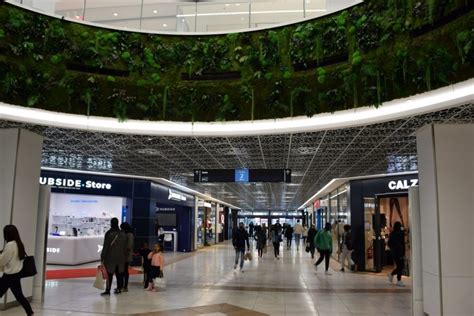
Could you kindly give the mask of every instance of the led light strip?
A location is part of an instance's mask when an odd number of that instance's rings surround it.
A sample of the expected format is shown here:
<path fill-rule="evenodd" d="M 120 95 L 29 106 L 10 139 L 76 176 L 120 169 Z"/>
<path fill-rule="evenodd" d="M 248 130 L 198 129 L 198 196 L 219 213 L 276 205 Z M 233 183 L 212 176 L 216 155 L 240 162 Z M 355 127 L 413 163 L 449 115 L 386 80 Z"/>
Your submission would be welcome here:
<path fill-rule="evenodd" d="M 179 18 L 186 17 L 194 17 L 199 16 L 197 17 L 206 16 L 217 16 L 240 15 L 249 15 L 249 11 L 242 11 L 238 12 L 214 12 L 208 13 L 186 14 L 178 14 L 175 16 Z M 318 12 L 325 12 L 328 10 L 324 9 L 310 9 L 306 10 L 291 10 L 269 11 L 250 11 L 251 16 L 252 15 L 263 14 L 285 14 L 289 13 Z"/>
<path fill-rule="evenodd" d="M 146 135 L 173 136 L 235 136 L 258 135 L 309 132 L 324 130 L 346 128 L 384 122 L 441 110 L 474 101 L 474 78 L 470 80 L 407 98 L 386 102 L 378 108 L 372 107 L 365 107 L 316 115 L 310 118 L 303 116 L 291 118 L 268 120 L 224 122 L 194 122 L 147 121 L 131 120 L 120 122 L 114 118 L 97 117 L 55 112 L 5 104 L 0 102 L 0 119 L 43 125 L 100 132 Z"/>

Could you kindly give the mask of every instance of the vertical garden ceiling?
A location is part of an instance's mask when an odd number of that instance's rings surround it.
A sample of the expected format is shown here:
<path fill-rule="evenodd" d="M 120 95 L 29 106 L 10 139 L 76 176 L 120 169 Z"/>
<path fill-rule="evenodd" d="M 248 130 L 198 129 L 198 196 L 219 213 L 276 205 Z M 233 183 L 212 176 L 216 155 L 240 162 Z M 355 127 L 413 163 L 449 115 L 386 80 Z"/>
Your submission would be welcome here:
<path fill-rule="evenodd" d="M 262 31 L 203 36 L 172 36 L 113 31 L 66 21 L 28 11 L 6 3 L 0 4 L 0 101 L 13 104 L 62 112 L 99 116 L 114 116 L 121 120 L 129 118 L 155 120 L 190 121 L 249 120 L 316 114 L 369 105 L 377 106 L 383 102 L 427 91 L 474 77 L 474 1 L 466 0 L 368 0 L 362 4 L 329 16 L 288 26 Z"/>

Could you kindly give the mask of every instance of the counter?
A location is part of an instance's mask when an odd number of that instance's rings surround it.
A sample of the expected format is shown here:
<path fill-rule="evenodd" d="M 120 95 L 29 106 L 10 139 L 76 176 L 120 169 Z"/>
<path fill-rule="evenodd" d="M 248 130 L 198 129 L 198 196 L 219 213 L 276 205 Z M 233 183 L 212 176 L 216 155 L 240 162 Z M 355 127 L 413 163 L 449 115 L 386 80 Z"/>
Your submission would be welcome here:
<path fill-rule="evenodd" d="M 104 238 L 103 236 L 80 236 L 76 237 L 56 236 L 52 236 L 48 236 L 47 251 L 47 264 L 76 265 L 96 261 L 100 261 L 100 256 L 102 249 Z"/>

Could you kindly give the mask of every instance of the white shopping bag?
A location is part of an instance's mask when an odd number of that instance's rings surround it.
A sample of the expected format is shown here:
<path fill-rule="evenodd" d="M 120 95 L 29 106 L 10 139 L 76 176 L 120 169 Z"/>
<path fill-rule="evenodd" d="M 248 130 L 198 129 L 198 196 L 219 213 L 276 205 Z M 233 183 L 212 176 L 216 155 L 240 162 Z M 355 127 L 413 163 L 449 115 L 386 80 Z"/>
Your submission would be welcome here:
<path fill-rule="evenodd" d="M 158 288 L 162 288 L 162 289 L 166 288 L 166 279 L 163 277 L 159 277 L 161 278 L 156 278 L 153 280 L 154 284 L 155 287 Z"/>
<path fill-rule="evenodd" d="M 94 283 L 93 282 L 93 287 L 100 290 L 104 290 L 105 288 L 105 281 L 103 277 L 102 273 L 100 269 L 97 269 L 96 276 Z"/>

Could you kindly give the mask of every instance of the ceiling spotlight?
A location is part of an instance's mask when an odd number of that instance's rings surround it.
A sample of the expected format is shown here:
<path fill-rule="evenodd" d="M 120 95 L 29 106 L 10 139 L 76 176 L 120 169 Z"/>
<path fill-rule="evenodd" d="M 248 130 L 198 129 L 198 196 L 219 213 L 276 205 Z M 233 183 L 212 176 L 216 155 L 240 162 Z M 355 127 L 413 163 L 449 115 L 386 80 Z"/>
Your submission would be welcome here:
<path fill-rule="evenodd" d="M 226 7 L 230 6 L 230 4 L 225 4 Z"/>
<path fill-rule="evenodd" d="M 240 6 L 240 3 L 236 3 L 235 6 Z"/>
<path fill-rule="evenodd" d="M 113 13 L 114 16 L 118 16 L 118 13 Z"/>
<path fill-rule="evenodd" d="M 155 15 L 158 11 L 157 10 L 153 10 L 153 12 Z"/>
<path fill-rule="evenodd" d="M 74 17 L 77 19 L 81 19 L 81 17 L 77 15 Z"/>
<path fill-rule="evenodd" d="M 163 27 L 167 27 L 167 24 L 163 24 Z"/>

